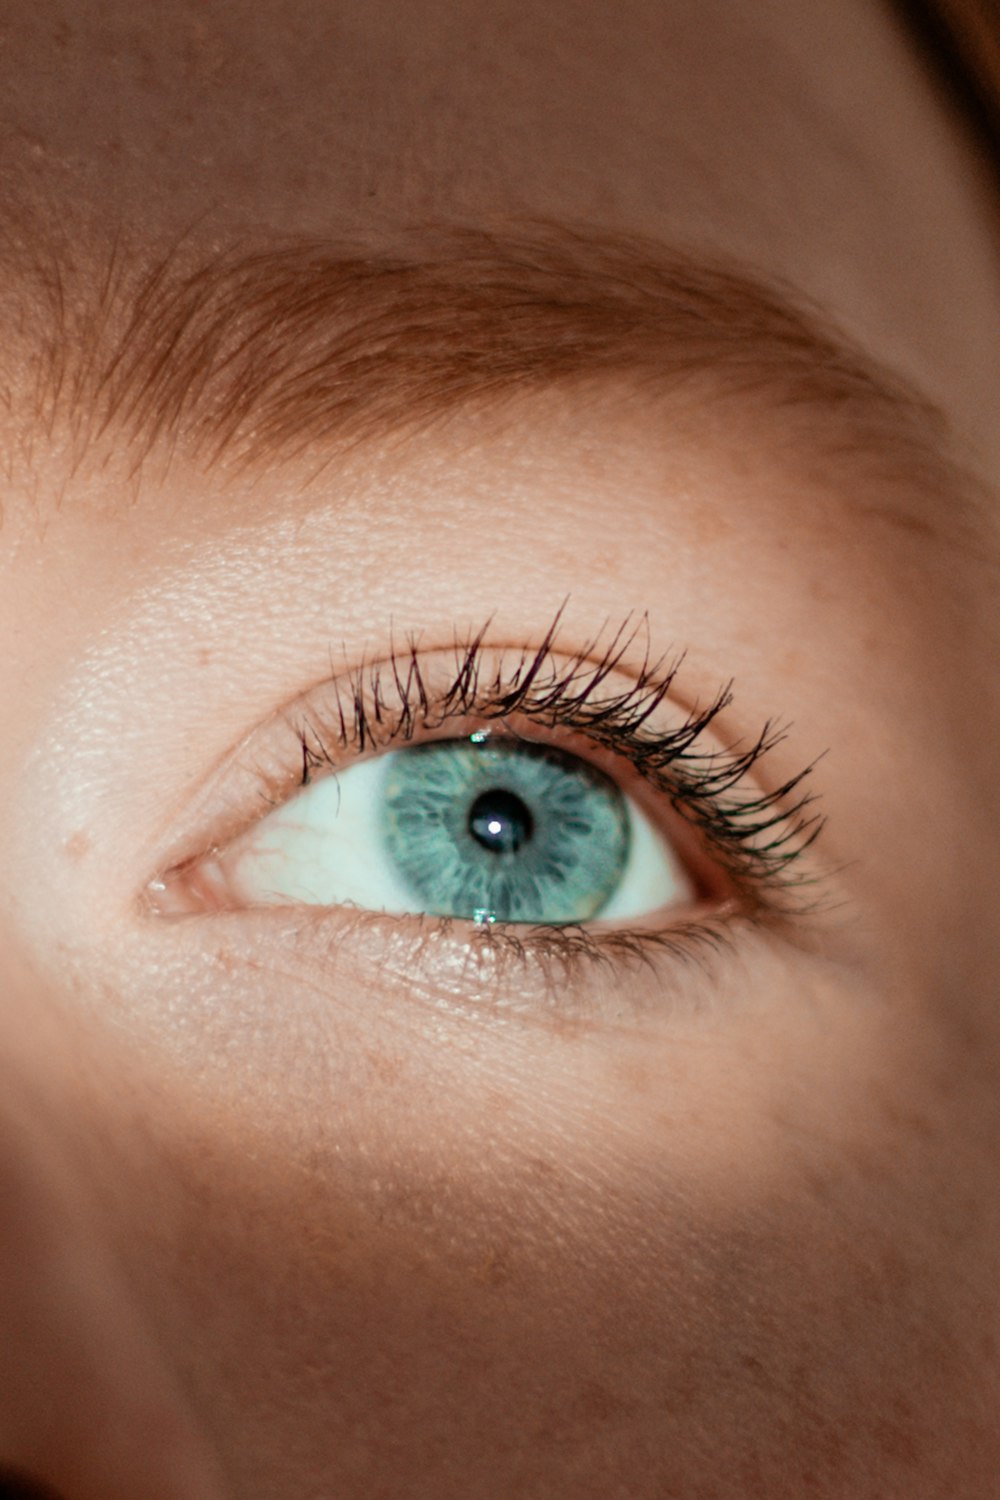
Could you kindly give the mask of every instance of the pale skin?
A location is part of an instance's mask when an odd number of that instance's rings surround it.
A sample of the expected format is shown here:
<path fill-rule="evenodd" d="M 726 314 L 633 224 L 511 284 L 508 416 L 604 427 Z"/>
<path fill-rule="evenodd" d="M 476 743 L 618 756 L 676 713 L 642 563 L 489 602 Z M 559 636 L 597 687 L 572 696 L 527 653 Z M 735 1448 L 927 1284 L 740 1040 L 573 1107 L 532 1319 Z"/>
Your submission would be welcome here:
<path fill-rule="evenodd" d="M 487 226 L 531 217 L 645 236 L 776 277 L 821 308 L 862 352 L 943 409 L 968 484 L 936 513 L 906 478 L 828 451 L 811 426 L 751 397 L 653 393 L 615 376 L 466 411 L 391 440 L 309 450 L 248 472 L 205 468 L 183 448 L 137 477 L 112 441 L 86 462 L 21 399 L 9 405 L 0 556 L 0 1070 L 0 1460 L 74 1500 L 416 1496 L 877 1500 L 990 1499 L 1000 1465 L 1000 1248 L 995 789 L 1000 343 L 995 188 L 887 13 L 862 0 L 528 5 L 248 4 L 13 7 L 1 55 L 6 193 L 95 266 L 122 225 L 152 261 L 181 236 L 198 252 L 248 233 L 360 239 L 377 251 L 416 222 Z M 564 649 L 579 650 L 607 622 L 647 613 L 655 651 L 686 650 L 678 702 L 702 701 L 733 678 L 728 738 L 753 737 L 769 717 L 793 724 L 765 776 L 780 783 L 810 764 L 827 825 L 807 857 L 827 900 L 814 925 L 741 932 L 712 964 L 488 973 L 414 953 L 396 931 L 298 907 L 157 917 L 143 893 L 214 817 L 209 783 L 263 725 L 403 629 L 439 649 L 490 620 L 496 646 L 538 643 L 562 604 Z M 25 397 L 31 350 L 11 378 Z"/>

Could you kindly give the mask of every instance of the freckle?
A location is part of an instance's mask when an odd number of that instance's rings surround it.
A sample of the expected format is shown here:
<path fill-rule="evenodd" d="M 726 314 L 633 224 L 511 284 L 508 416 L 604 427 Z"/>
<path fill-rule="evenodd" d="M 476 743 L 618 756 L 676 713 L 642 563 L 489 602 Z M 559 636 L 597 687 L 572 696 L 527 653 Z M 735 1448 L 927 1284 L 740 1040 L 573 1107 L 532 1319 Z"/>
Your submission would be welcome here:
<path fill-rule="evenodd" d="M 530 1175 L 539 1181 L 549 1181 L 557 1175 L 555 1166 L 541 1157 L 530 1157 L 526 1162 L 526 1168 Z"/>
<path fill-rule="evenodd" d="M 390 1085 L 398 1082 L 403 1074 L 403 1066 L 400 1059 L 384 1052 L 373 1050 L 366 1050 L 365 1055 L 370 1067 L 378 1079 L 382 1082 Z"/>
<path fill-rule="evenodd" d="M 90 850 L 92 841 L 90 836 L 84 830 L 78 830 L 64 843 L 64 851 L 69 858 L 76 862 L 82 860 Z"/>
<path fill-rule="evenodd" d="M 733 534 L 735 528 L 730 520 L 719 510 L 706 510 L 698 518 L 696 522 L 696 530 L 698 543 L 702 545 L 714 545 L 727 539 Z"/>
<path fill-rule="evenodd" d="M 630 1060 L 618 1063 L 614 1069 L 615 1079 L 635 1095 L 644 1096 L 650 1092 L 653 1082 L 653 1078 L 650 1069 L 642 1063 Z"/>
<path fill-rule="evenodd" d="M 508 1254 L 502 1249 L 489 1247 L 475 1269 L 475 1278 L 484 1285 L 493 1288 L 503 1287 L 509 1282 L 512 1272 Z"/>
<path fill-rule="evenodd" d="M 210 648 L 204 647 L 198 649 L 197 658 L 199 666 L 206 666 L 210 665 L 213 659 L 213 654 Z"/>
<path fill-rule="evenodd" d="M 824 1172 L 807 1170 L 803 1175 L 803 1182 L 813 1199 L 820 1203 L 830 1203 L 834 1196 L 834 1179 Z"/>
<path fill-rule="evenodd" d="M 923 1449 L 922 1441 L 915 1429 L 915 1423 L 905 1425 L 885 1419 L 875 1419 L 871 1425 L 871 1433 L 878 1447 L 884 1455 L 899 1467 L 904 1465 L 914 1470 L 920 1462 Z"/>
<path fill-rule="evenodd" d="M 615 1392 L 595 1381 L 587 1381 L 574 1404 L 575 1410 L 586 1426 L 607 1424 L 635 1412 L 635 1402 L 621 1397 Z"/>

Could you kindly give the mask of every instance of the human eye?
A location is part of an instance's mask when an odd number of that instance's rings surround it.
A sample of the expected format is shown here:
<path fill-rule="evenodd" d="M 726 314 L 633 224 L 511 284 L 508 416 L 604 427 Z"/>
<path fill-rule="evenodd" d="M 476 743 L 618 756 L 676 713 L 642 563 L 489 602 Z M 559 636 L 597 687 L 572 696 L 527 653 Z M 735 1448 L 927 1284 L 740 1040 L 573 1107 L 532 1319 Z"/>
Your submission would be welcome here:
<path fill-rule="evenodd" d="M 492 940 L 513 933 L 521 955 L 537 944 L 594 953 L 713 941 L 739 921 L 790 917 L 809 908 L 806 855 L 821 826 L 805 786 L 809 768 L 770 787 L 758 780 L 759 767 L 780 736 L 771 725 L 734 745 L 720 739 L 718 725 L 734 699 L 729 685 L 685 709 L 674 695 L 680 662 L 651 661 L 648 641 L 630 670 L 641 630 L 627 622 L 609 638 L 562 650 L 558 617 L 538 644 L 514 647 L 490 641 L 490 626 L 443 652 L 414 641 L 335 676 L 280 713 L 245 744 L 235 767 L 225 768 L 211 794 L 227 816 L 210 843 L 182 856 L 152 882 L 148 897 L 156 915 L 175 916 L 271 907 L 314 908 L 473 929 Z"/>
<path fill-rule="evenodd" d="M 392 914 L 429 915 L 491 924 L 508 923 L 555 926 L 632 918 L 693 901 L 694 883 L 641 806 L 596 764 L 545 741 L 477 728 L 463 737 L 420 742 L 364 759 L 309 784 L 198 871 L 205 899 L 220 905 L 293 904 L 360 907 Z"/>

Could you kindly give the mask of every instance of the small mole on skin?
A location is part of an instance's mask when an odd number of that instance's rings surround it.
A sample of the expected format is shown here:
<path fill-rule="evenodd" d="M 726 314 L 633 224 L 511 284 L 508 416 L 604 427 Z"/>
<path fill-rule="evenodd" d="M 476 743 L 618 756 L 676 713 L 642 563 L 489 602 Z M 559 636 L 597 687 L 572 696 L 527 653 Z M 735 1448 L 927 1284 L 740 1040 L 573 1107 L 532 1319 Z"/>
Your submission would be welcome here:
<path fill-rule="evenodd" d="M 91 836 L 82 830 L 78 830 L 65 842 L 64 851 L 69 858 L 77 862 L 83 859 L 91 849 Z"/>
<path fill-rule="evenodd" d="M 510 1281 L 512 1273 L 509 1257 L 504 1250 L 490 1247 L 485 1253 L 475 1269 L 476 1279 L 482 1284 L 491 1288 L 501 1288 Z"/>

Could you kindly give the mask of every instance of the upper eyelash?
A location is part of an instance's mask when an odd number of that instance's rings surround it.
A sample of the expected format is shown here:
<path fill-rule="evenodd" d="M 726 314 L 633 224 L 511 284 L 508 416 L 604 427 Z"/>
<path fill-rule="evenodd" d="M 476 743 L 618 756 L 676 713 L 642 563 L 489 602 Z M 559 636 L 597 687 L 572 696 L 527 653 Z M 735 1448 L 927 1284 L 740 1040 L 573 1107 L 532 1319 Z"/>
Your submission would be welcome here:
<path fill-rule="evenodd" d="M 535 720 L 548 729 L 568 728 L 623 759 L 701 833 L 741 889 L 785 908 L 789 891 L 797 891 L 796 910 L 812 909 L 801 897 L 804 882 L 792 867 L 820 835 L 826 819 L 814 810 L 817 796 L 804 786 L 816 762 L 769 790 L 741 797 L 739 789 L 757 763 L 785 738 L 786 730 L 769 720 L 749 747 L 698 748 L 706 732 L 733 700 L 732 682 L 723 685 L 705 709 L 693 709 L 682 724 L 660 732 L 648 725 L 670 692 L 684 659 L 649 658 L 647 619 L 628 617 L 609 637 L 606 630 L 570 655 L 555 650 L 565 605 L 557 613 L 539 645 L 508 664 L 506 650 L 494 671 L 487 672 L 489 622 L 465 641 L 455 640 L 455 668 L 448 684 L 431 691 L 422 664 L 418 639 L 409 638 L 403 651 L 391 647 L 388 657 L 357 667 L 339 686 L 332 722 L 323 734 L 305 719 L 296 728 L 301 748 L 301 784 L 308 784 L 317 770 L 341 768 L 336 753 L 349 748 L 359 753 L 410 740 L 421 731 L 437 732 L 451 719 L 501 720 L 514 716 Z M 623 669 L 643 632 L 647 642 L 640 665 L 621 692 L 602 692 L 612 675 Z"/>

